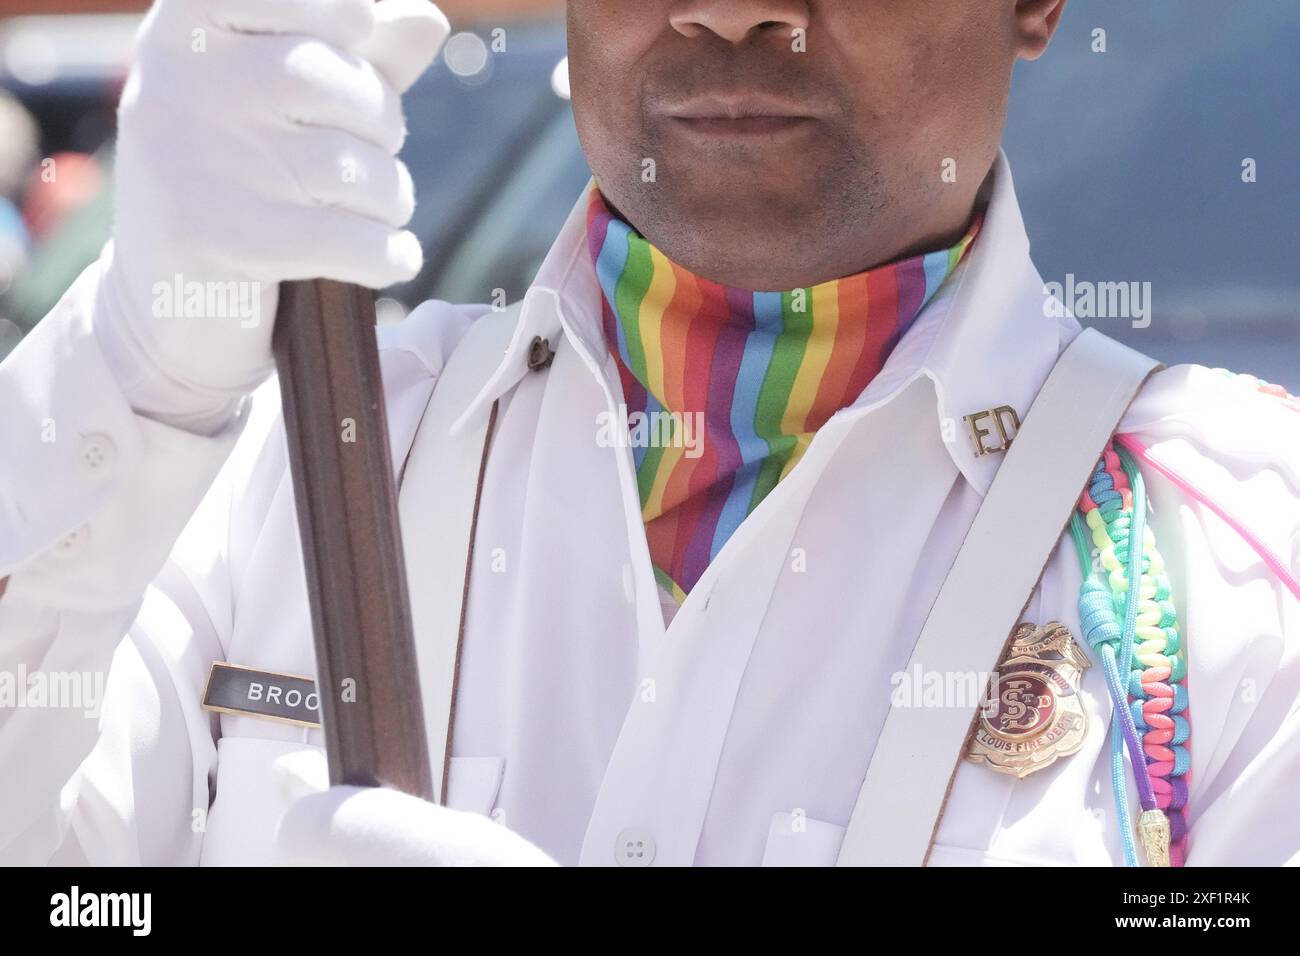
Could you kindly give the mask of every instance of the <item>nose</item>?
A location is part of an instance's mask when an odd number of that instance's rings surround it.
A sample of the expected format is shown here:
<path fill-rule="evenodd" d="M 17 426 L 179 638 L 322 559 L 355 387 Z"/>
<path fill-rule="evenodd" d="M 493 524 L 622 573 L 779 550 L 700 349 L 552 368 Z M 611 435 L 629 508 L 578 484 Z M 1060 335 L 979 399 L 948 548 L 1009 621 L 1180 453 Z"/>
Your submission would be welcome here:
<path fill-rule="evenodd" d="M 767 34 L 788 37 L 797 29 L 808 30 L 809 12 L 806 0 L 679 0 L 672 6 L 669 17 L 672 27 L 686 37 L 694 38 L 712 34 L 734 44 L 740 44 L 752 38 Z"/>

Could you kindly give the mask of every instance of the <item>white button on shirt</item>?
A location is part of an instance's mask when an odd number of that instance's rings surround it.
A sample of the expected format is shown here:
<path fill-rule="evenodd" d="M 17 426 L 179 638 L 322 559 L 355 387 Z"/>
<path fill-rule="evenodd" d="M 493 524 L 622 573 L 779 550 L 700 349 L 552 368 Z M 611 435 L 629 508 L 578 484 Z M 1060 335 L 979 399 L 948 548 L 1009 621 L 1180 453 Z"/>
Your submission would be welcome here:
<path fill-rule="evenodd" d="M 79 555 L 87 545 L 90 533 L 88 528 L 83 527 L 69 532 L 60 539 L 56 546 L 56 553 L 60 558 L 69 559 Z"/>
<path fill-rule="evenodd" d="M 111 471 L 116 455 L 116 448 L 111 439 L 104 435 L 92 434 L 82 439 L 80 449 L 80 457 L 82 466 L 87 473 L 96 477 L 105 476 Z"/>
<path fill-rule="evenodd" d="M 926 613 L 1002 458 L 976 454 L 962 416 L 1008 404 L 1022 417 L 1076 324 L 1048 317 L 1004 159 L 999 162 L 981 236 L 863 394 L 818 431 L 802 460 L 738 528 L 677 612 L 666 615 L 646 546 L 631 450 L 597 443 L 598 419 L 622 402 L 601 333 L 599 289 L 585 241 L 585 202 L 579 202 L 529 292 L 511 347 L 475 405 L 501 401 L 484 485 L 457 692 L 448 793 L 454 805 L 499 809 L 509 826 L 565 864 L 832 864 L 877 735 Z M 22 633 L 33 644 L 112 647 L 111 633 L 132 635 L 116 656 L 102 729 L 52 723 L 19 737 L 0 724 L 0 764 L 21 758 L 35 770 L 22 781 L 0 774 L 0 805 L 27 808 L 0 818 L 0 846 L 22 859 L 173 862 L 261 861 L 285 804 L 269 769 L 280 754 L 320 746 L 319 732 L 199 710 L 196 702 L 211 659 L 289 673 L 314 672 L 306 598 L 282 434 L 270 389 L 260 395 L 240 444 L 138 611 L 133 601 L 146 582 L 102 559 L 130 521 L 105 521 L 92 555 L 103 593 L 122 595 L 120 608 L 58 616 L 80 598 L 46 574 L 36 589 L 18 570 L 0 607 L 0 634 Z M 1192 863 L 1279 863 L 1300 853 L 1300 820 L 1288 810 L 1300 763 L 1300 729 L 1293 706 L 1300 686 L 1300 608 L 1257 553 L 1219 519 L 1161 476 L 1148 474 L 1154 530 L 1167 561 L 1190 667 Z M 1156 376 L 1121 426 L 1189 474 L 1294 567 L 1300 532 L 1300 431 L 1294 411 L 1220 374 L 1181 367 Z M 959 768 L 929 863 L 1118 864 L 1122 858 L 1109 781 L 1108 701 L 1100 668 L 1090 669 L 1082 690 L 1091 726 L 1081 751 L 1022 781 L 970 763 Z M 381 337 L 394 456 L 401 462 L 446 355 L 481 309 L 428 303 Z M 1038 623 L 1059 619 L 1078 634 L 1079 565 L 1067 540 L 1052 559 L 1024 617 Z M 143 424 L 146 434 L 114 469 L 179 472 L 181 437 Z M 548 370 L 528 372 L 527 345 L 540 334 L 556 351 Z M 151 507 L 181 506 L 200 484 L 192 477 Z M 190 830 L 194 807 L 206 810 L 210 778 L 216 791 L 204 834 Z M 192 441 L 218 461 L 226 436 Z M 147 523 L 150 540 L 176 534 L 161 517 Z M 57 754 L 94 751 L 81 768 Z M 63 805 L 36 792 L 54 793 L 71 778 Z M 72 336 L 56 323 L 35 334 Z M 493 774 L 468 772 L 489 759 Z"/>
<path fill-rule="evenodd" d="M 620 832 L 616 841 L 614 858 L 620 866 L 637 867 L 648 867 L 654 862 L 656 847 L 654 839 L 648 832 L 638 828 L 629 828 Z"/>

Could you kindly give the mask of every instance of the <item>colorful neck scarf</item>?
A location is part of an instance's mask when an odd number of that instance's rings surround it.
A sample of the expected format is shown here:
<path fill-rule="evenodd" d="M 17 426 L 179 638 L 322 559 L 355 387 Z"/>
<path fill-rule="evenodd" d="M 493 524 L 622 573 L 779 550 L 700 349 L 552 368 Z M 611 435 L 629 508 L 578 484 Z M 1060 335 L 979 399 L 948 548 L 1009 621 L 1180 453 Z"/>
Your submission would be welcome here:
<path fill-rule="evenodd" d="M 611 212 L 593 185 L 588 210 L 588 241 L 604 296 L 604 330 L 621 378 L 649 548 L 659 582 L 681 602 L 741 522 L 800 460 L 816 431 L 837 411 L 853 402 L 877 373 L 901 336 L 963 257 L 978 229 L 978 221 L 956 246 L 808 288 L 784 292 L 752 292 L 730 288 L 699 278 L 671 261 Z"/>

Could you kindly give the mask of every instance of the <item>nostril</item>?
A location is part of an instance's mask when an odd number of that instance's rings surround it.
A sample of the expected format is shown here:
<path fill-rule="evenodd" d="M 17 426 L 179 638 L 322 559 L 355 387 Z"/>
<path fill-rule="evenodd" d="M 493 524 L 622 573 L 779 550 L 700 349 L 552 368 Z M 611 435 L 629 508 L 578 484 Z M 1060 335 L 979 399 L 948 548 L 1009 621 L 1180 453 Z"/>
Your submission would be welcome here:
<path fill-rule="evenodd" d="M 678 8 L 669 17 L 671 25 L 678 33 L 689 38 L 698 38 L 710 33 L 733 44 L 740 44 L 760 36 L 791 33 L 797 28 L 807 28 L 806 0 L 796 6 L 788 0 L 766 0 L 760 3 L 749 0 L 678 0 Z M 761 14 L 769 15 L 761 20 L 754 18 Z"/>

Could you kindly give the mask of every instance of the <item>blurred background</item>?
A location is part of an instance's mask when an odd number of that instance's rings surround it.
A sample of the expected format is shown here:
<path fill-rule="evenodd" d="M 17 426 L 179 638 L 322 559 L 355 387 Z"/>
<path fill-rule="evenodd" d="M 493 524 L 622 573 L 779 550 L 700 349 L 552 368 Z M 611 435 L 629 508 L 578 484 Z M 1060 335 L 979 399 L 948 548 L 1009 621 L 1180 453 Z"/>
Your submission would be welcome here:
<path fill-rule="evenodd" d="M 1151 322 L 1135 329 L 1131 318 L 1100 318 L 1091 324 L 1169 363 L 1188 361 L 1246 371 L 1300 392 L 1300 68 L 1300 3 L 1295 0 L 1144 0 L 1071 0 L 1056 40 L 1042 61 L 1018 66 L 1005 140 L 1039 269 L 1048 282 L 1151 282 Z M 426 247 L 426 266 L 416 280 L 383 292 L 380 321 L 393 321 L 425 297 L 484 302 L 503 284 L 511 300 L 522 294 L 587 177 L 568 104 L 562 0 L 442 0 L 455 31 L 436 63 L 405 98 L 411 134 L 403 153 L 416 181 L 419 203 L 412 226 Z M 81 269 L 97 255 L 110 230 L 113 113 L 145 0 L 0 0 L 0 359 L 45 314 Z M 1253 160 L 1256 182 L 1242 182 L 1245 161 Z"/>

